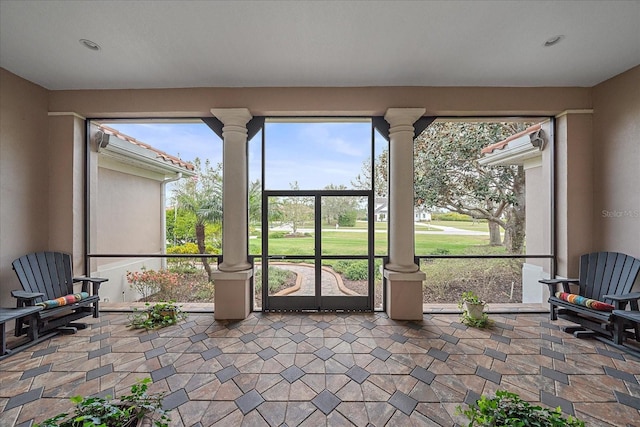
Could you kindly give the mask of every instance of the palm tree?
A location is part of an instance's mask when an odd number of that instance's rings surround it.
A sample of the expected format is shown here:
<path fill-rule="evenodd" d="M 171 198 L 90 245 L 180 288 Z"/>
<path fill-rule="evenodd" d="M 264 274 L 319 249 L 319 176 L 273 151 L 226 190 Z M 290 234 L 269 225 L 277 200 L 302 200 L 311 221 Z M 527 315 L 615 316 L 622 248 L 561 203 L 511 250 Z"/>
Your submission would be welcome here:
<path fill-rule="evenodd" d="M 195 216 L 195 227 L 196 241 L 199 253 L 206 254 L 205 233 L 205 224 L 222 221 L 222 185 L 221 164 L 214 168 L 206 161 L 203 168 L 198 158 L 194 162 L 195 169 L 198 175 L 189 180 L 186 180 L 178 185 L 175 191 L 175 198 L 177 203 L 181 208 L 193 213 Z M 211 268 L 207 258 L 203 257 L 202 261 L 204 268 L 207 273 L 209 281 L 213 280 Z"/>

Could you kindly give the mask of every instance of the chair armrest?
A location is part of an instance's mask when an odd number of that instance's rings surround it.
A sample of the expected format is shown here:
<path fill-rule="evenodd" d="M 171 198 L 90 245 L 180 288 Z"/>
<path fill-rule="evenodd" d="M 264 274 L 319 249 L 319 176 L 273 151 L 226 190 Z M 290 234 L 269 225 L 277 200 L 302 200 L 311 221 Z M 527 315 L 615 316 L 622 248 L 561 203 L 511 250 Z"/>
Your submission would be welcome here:
<path fill-rule="evenodd" d="M 91 277 L 78 276 L 73 278 L 73 282 L 78 282 L 83 281 L 101 283 L 110 280 L 106 278 Z"/>
<path fill-rule="evenodd" d="M 88 283 L 92 283 L 92 295 L 98 295 L 99 290 L 100 286 L 103 282 L 110 280 L 106 278 L 90 277 L 79 276 L 73 278 L 73 283 L 82 282 L 82 292 L 88 292 Z"/>
<path fill-rule="evenodd" d="M 35 299 L 46 296 L 44 293 L 35 293 L 18 290 L 12 290 L 11 293 L 13 297 L 17 298 L 17 307 L 27 306 L 31 306 L 35 305 L 34 303 Z"/>
<path fill-rule="evenodd" d="M 603 295 L 603 298 L 608 298 L 615 301 L 630 301 L 638 299 L 640 299 L 640 292 L 633 292 L 635 293 L 631 293 L 619 295 Z"/>
<path fill-rule="evenodd" d="M 603 299 L 609 299 L 613 301 L 615 306 L 617 310 L 625 310 L 627 303 L 631 303 L 631 308 L 638 311 L 638 300 L 640 300 L 640 292 L 634 292 L 626 294 L 619 295 L 611 294 L 603 295 Z"/>
<path fill-rule="evenodd" d="M 550 293 L 552 296 L 555 294 L 556 286 L 561 283 L 563 292 L 570 292 L 569 284 L 579 284 L 579 279 L 543 279 L 538 282 L 548 285 Z"/>

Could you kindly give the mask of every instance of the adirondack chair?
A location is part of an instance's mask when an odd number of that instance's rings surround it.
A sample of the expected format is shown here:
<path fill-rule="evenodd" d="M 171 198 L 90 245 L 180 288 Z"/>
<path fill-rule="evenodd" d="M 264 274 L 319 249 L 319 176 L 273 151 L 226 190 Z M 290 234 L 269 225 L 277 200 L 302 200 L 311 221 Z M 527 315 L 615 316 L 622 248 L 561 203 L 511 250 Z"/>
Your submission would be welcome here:
<path fill-rule="evenodd" d="M 580 259 L 579 279 L 562 279 L 540 280 L 540 282 L 548 285 L 550 292 L 550 319 L 555 321 L 558 317 L 571 321 L 580 326 L 563 328 L 567 332 L 572 333 L 577 337 L 596 336 L 618 343 L 622 342 L 626 327 L 614 328 L 614 322 L 612 310 L 625 310 L 628 304 L 632 310 L 638 310 L 638 300 L 640 300 L 640 292 L 630 292 L 640 270 L 640 260 L 625 254 L 614 252 L 599 252 L 582 255 Z M 567 295 L 555 296 L 558 283 L 562 286 L 562 292 L 572 294 L 570 285 L 577 285 L 577 290 L 573 290 L 573 295 L 579 295 L 582 299 Z M 595 300 L 609 305 L 591 303 L 586 300 Z M 573 302 L 562 299 L 567 298 Z"/>
<path fill-rule="evenodd" d="M 103 278 L 77 277 L 72 277 L 72 263 L 70 254 L 59 252 L 35 252 L 16 259 L 12 264 L 14 270 L 24 290 L 15 290 L 11 293 L 17 300 L 17 307 L 21 307 L 41 305 L 45 308 L 37 313 L 37 330 L 29 333 L 36 339 L 49 332 L 61 332 L 74 333 L 79 329 L 86 328 L 85 324 L 71 322 L 87 316 L 99 317 L 99 298 L 98 293 L 100 284 L 108 280 Z M 17 319 L 15 329 L 15 335 L 19 336 L 27 332 L 24 326 L 24 319 Z M 74 283 L 82 282 L 82 290 L 80 294 L 74 292 Z"/>

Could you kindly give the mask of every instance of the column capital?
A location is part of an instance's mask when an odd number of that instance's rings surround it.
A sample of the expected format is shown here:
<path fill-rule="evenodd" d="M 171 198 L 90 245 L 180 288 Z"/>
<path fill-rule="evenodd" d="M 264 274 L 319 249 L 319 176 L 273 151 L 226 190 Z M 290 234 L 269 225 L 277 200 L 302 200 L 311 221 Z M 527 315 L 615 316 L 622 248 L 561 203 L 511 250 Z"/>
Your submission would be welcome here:
<path fill-rule="evenodd" d="M 244 127 L 253 117 L 248 109 L 244 108 L 225 108 L 221 109 L 210 109 L 211 113 L 217 118 L 226 126 L 240 126 Z"/>
<path fill-rule="evenodd" d="M 426 112 L 426 108 L 389 108 L 386 112 L 384 118 L 390 125 L 391 127 L 398 126 L 408 125 L 413 126 L 414 123 Z"/>

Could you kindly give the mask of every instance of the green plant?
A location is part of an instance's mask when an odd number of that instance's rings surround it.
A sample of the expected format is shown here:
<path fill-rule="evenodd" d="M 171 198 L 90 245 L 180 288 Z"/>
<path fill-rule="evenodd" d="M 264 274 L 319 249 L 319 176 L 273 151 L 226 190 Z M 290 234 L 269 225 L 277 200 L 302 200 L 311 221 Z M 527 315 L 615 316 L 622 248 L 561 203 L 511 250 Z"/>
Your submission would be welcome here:
<path fill-rule="evenodd" d="M 280 268 L 269 266 L 269 292 L 272 293 L 278 290 L 287 283 L 293 282 L 295 280 L 296 274 L 292 271 Z M 256 270 L 254 281 L 255 290 L 259 292 L 262 287 L 262 269 Z"/>
<path fill-rule="evenodd" d="M 495 396 L 490 398 L 484 395 L 465 411 L 458 405 L 456 413 L 465 415 L 470 421 L 467 427 L 478 426 L 507 426 L 522 427 L 527 426 L 550 427 L 584 427 L 585 423 L 570 415 L 565 419 L 559 407 L 553 410 L 534 405 L 522 400 L 517 394 L 498 389 Z"/>
<path fill-rule="evenodd" d="M 366 260 L 351 261 L 344 272 L 345 278 L 355 281 L 360 280 L 365 280 L 369 277 L 368 266 L 368 261 Z"/>
<path fill-rule="evenodd" d="M 461 318 L 462 323 L 468 326 L 480 328 L 484 328 L 489 326 L 493 323 L 489 318 L 487 313 L 483 311 L 486 304 L 472 291 L 464 291 L 462 294 L 458 302 L 458 308 L 462 309 Z"/>
<path fill-rule="evenodd" d="M 463 292 L 458 303 L 458 308 L 463 308 L 464 304 L 464 303 L 475 304 L 484 304 L 484 303 L 474 292 L 470 291 L 467 291 Z"/>
<path fill-rule="evenodd" d="M 35 424 L 36 427 L 51 427 L 55 426 L 66 427 L 88 427 L 92 426 L 107 427 L 133 427 L 144 417 L 151 419 L 155 427 L 168 427 L 171 420 L 167 411 L 163 409 L 162 404 L 164 393 L 157 393 L 151 394 L 147 393 L 151 378 L 143 378 L 131 386 L 130 394 L 124 395 L 116 400 L 111 400 L 111 395 L 104 398 L 75 396 L 70 399 L 76 406 L 73 413 L 62 413 L 46 420 L 39 424 Z"/>
<path fill-rule="evenodd" d="M 161 328 L 176 324 L 180 321 L 186 319 L 187 314 L 181 311 L 180 307 L 176 305 L 173 301 L 167 302 L 156 303 L 152 305 L 149 303 L 145 303 L 146 308 L 142 310 L 135 308 L 129 316 L 129 323 L 127 326 L 137 329 L 148 329 L 146 330 Z"/>

